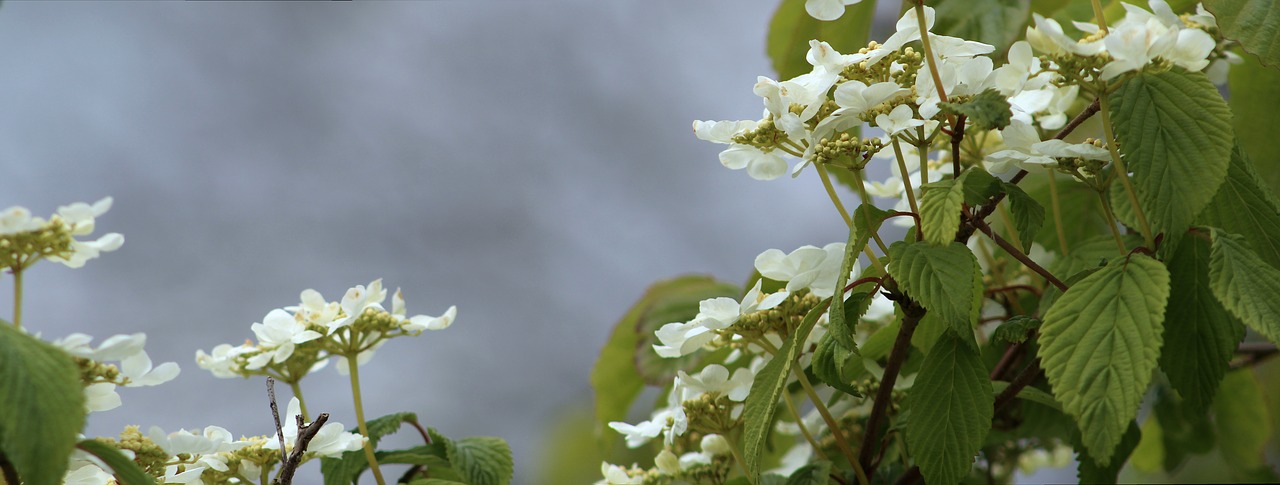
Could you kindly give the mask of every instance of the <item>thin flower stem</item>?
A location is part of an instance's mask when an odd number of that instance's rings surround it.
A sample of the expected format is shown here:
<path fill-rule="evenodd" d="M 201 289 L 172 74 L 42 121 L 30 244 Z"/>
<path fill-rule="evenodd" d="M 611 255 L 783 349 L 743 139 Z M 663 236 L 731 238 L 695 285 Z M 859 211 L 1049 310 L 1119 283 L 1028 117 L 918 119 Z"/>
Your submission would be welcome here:
<path fill-rule="evenodd" d="M 1112 160 L 1115 165 L 1113 175 L 1118 176 L 1127 193 L 1129 200 L 1132 205 L 1147 246 L 1150 250 L 1155 248 L 1154 235 L 1151 230 L 1144 212 L 1140 205 L 1134 188 L 1129 178 L 1127 169 L 1116 147 L 1116 139 L 1112 128 L 1107 98 L 1105 94 L 1099 96 L 1101 109 L 1100 110 L 1105 135 L 1107 139 L 1107 144 Z"/>
<path fill-rule="evenodd" d="M 785 404 L 789 410 L 796 419 L 796 422 L 802 434 L 810 444 L 814 451 L 821 459 L 826 460 L 828 459 L 823 452 L 816 441 L 803 422 L 803 418 L 798 409 L 791 398 L 789 393 L 783 392 L 782 396 Z"/>
<path fill-rule="evenodd" d="M 1048 173 L 1051 202 L 1051 208 L 1053 213 L 1060 250 L 1064 256 L 1069 255 L 1069 250 L 1065 234 L 1065 225 L 1063 221 L 1060 198 L 1056 181 L 1056 174 L 1051 171 Z"/>
<path fill-rule="evenodd" d="M 23 278 L 22 280 L 23 271 L 20 265 L 13 271 L 14 281 L 14 296 L 13 319 L 12 323 L 16 328 L 21 329 L 22 306 L 23 296 Z"/>
<path fill-rule="evenodd" d="M 1011 243 L 998 235 L 983 221 L 979 219 L 969 219 L 970 223 L 980 230 L 989 237 L 1006 252 L 1030 269 L 1041 276 L 1047 281 L 1065 292 L 1069 287 L 1046 269 L 1032 260 L 1025 254 Z"/>
<path fill-rule="evenodd" d="M 290 381 L 289 384 L 294 397 L 298 398 L 300 409 L 300 411 L 304 421 L 311 422 L 300 385 L 299 381 Z"/>
<path fill-rule="evenodd" d="M 865 184 L 860 182 L 865 181 L 865 171 L 858 171 L 859 183 L 855 185 L 861 200 L 861 203 L 870 207 L 874 206 L 871 196 L 867 193 Z M 879 259 L 871 250 L 870 243 L 862 249 L 871 262 L 878 267 L 883 267 Z M 885 255 L 888 253 L 887 246 L 877 232 L 871 232 L 871 238 Z M 873 225 L 869 214 L 863 210 L 864 221 L 869 229 Z"/>
<path fill-rule="evenodd" d="M 929 176 L 928 155 L 930 145 L 927 141 L 923 141 L 924 136 L 923 127 L 917 127 L 918 132 L 922 141 L 917 147 L 917 151 L 920 159 L 920 172 L 921 176 L 920 183 L 923 185 L 928 184 L 930 180 Z M 909 185 L 911 183 L 908 176 L 904 183 Z"/>
<path fill-rule="evenodd" d="M 932 54 L 932 50 L 928 34 L 929 34 L 924 7 L 924 0 L 917 0 L 915 7 L 922 46 L 929 70 L 941 102 L 947 102 L 947 98 L 937 66 Z M 923 141 L 924 135 L 921 129 L 921 138 Z"/>
<path fill-rule="evenodd" d="M 836 193 L 834 187 L 826 170 L 821 164 L 814 164 L 819 175 L 823 185 L 830 199 L 848 226 L 852 228 L 853 224 L 852 219 Z"/>
<path fill-rule="evenodd" d="M 348 365 L 351 386 L 353 394 L 354 408 L 358 423 L 358 429 L 365 438 L 364 448 L 366 459 L 378 485 L 387 485 L 378 464 L 372 446 L 369 441 L 369 434 L 363 409 L 359 380 L 358 363 L 358 351 L 346 356 Z"/>
<path fill-rule="evenodd" d="M 1106 23 L 1103 7 L 1102 6 L 1100 0 L 1092 0 L 1092 5 L 1095 17 L 1096 20 L 1100 29 L 1104 35 L 1109 33 L 1108 27 Z"/>
<path fill-rule="evenodd" d="M 1109 199 L 1104 192 L 1097 192 L 1100 199 L 1107 225 L 1119 249 L 1120 253 L 1124 254 L 1128 251 L 1116 226 L 1116 218 L 1112 210 Z"/>
<path fill-rule="evenodd" d="M 895 137 L 892 141 L 894 152 L 896 156 L 901 178 L 902 176 L 906 195 L 912 212 L 918 214 L 920 213 L 914 193 L 914 189 L 911 185 L 909 178 L 909 172 L 906 166 L 905 158 L 903 156 L 899 140 Z"/>
<path fill-rule="evenodd" d="M 839 449 L 853 467 L 860 485 L 868 485 L 869 481 L 866 474 L 853 452 L 843 434 L 838 423 L 824 404 L 822 399 L 816 392 L 802 370 L 797 366 L 792 366 L 792 370 L 811 401 L 826 423 Z"/>

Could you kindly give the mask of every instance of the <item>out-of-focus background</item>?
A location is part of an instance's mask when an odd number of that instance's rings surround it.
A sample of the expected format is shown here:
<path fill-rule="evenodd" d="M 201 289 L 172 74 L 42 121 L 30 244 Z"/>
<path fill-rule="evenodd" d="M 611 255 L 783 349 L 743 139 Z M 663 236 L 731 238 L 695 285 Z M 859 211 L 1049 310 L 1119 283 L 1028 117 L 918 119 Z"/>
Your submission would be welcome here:
<path fill-rule="evenodd" d="M 125 246 L 76 271 L 45 262 L 27 274 L 24 325 L 50 339 L 81 331 L 102 339 L 118 333 L 147 332 L 147 351 L 156 362 L 177 361 L 184 370 L 177 380 L 155 388 L 121 389 L 124 407 L 92 415 L 86 434 L 114 436 L 125 424 L 156 425 L 168 431 L 217 424 L 239 435 L 267 434 L 273 431 L 262 380 L 217 379 L 194 365 L 194 351 L 253 337 L 249 327 L 272 309 L 297 303 L 300 291 L 312 287 L 334 301 L 349 287 L 381 277 L 389 288 L 403 287 L 410 314 L 438 315 L 451 305 L 460 307 L 454 327 L 388 343 L 362 373 L 368 415 L 410 410 L 447 435 L 501 435 L 513 444 L 519 484 L 534 471 L 548 423 L 590 404 L 588 372 L 612 325 L 652 281 L 685 273 L 710 273 L 734 282 L 746 279 L 756 253 L 844 240 L 845 234 L 812 171 L 799 179 L 758 182 L 718 164 L 720 146 L 696 140 L 691 120 L 757 118 L 763 106 L 750 90 L 758 75 L 774 76 L 763 51 L 766 27 L 776 0 L 699 2 L 439 2 L 331 4 L 43 3 L 5 2 L 0 14 L 0 208 L 20 204 L 47 218 L 61 203 L 116 198 L 95 233 L 124 233 Z M 349 426 L 355 423 L 345 378 L 328 368 L 303 382 L 310 406 Z M 12 279 L 0 276 L 0 295 L 12 295 Z M 11 296 L 0 297 L 0 316 L 11 313 Z"/>

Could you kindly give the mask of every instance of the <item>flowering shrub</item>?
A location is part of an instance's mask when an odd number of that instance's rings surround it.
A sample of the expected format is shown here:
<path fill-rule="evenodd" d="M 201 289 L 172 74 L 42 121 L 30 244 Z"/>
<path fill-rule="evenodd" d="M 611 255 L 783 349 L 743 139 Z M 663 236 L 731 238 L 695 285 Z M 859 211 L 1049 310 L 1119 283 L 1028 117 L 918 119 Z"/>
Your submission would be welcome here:
<path fill-rule="evenodd" d="M 893 34 L 883 41 L 866 41 L 872 5 L 854 0 L 783 1 L 771 26 L 769 49 L 780 80 L 760 75 L 753 89 L 765 108 L 759 120 L 693 121 L 696 138 L 728 146 L 718 156 L 724 166 L 764 181 L 815 172 L 848 234 L 848 241 L 759 253 L 746 291 L 702 276 L 658 282 L 616 328 L 593 371 L 598 421 L 653 461 L 602 465 L 602 484 L 1006 482 L 1044 465 L 1065 466 L 1075 452 L 1081 482 L 1112 482 L 1130 458 L 1174 470 L 1191 454 L 1214 450 L 1200 430 L 1217 434 L 1235 480 L 1277 479 L 1261 457 L 1267 434 L 1238 414 L 1265 414 L 1249 365 L 1274 352 L 1280 337 L 1280 255 L 1280 205 L 1233 134 L 1232 112 L 1218 90 L 1240 57 L 1236 40 L 1265 64 L 1280 65 L 1273 39 L 1280 20 L 1257 2 L 1151 3 L 1103 9 L 1100 1 L 1059 2 L 1030 12 L 1025 2 L 908 2 Z M 646 383 L 666 396 L 638 422 L 626 417 Z M 836 181 L 853 189 L 860 203 L 851 211 L 841 198 Z M 798 33 L 822 34 L 797 50 Z M 890 178 L 870 181 L 867 173 L 886 169 Z M 1243 8 L 1257 14 L 1247 22 L 1235 14 Z M 1071 19 L 1071 14 L 1093 14 L 1088 22 Z"/>

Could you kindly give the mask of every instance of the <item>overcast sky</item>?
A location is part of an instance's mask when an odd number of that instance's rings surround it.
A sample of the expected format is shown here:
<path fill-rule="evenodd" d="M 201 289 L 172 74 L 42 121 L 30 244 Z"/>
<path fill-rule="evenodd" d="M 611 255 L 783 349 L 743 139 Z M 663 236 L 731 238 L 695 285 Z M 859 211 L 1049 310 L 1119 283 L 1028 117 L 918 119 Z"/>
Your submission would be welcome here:
<path fill-rule="evenodd" d="M 98 221 L 98 232 L 120 232 L 128 239 L 123 248 L 76 270 L 40 264 L 27 276 L 25 326 L 51 340 L 79 330 L 103 339 L 117 333 L 147 332 L 150 356 L 182 365 L 180 378 L 157 388 L 123 389 L 124 407 L 92 415 L 87 435 L 114 435 L 126 424 L 157 425 L 169 431 L 215 424 L 248 436 L 272 431 L 261 380 L 218 380 L 193 364 L 194 351 L 253 337 L 249 327 L 273 308 L 295 304 L 302 289 L 315 288 L 333 301 L 351 286 L 382 277 L 389 288 L 403 287 L 410 313 L 440 314 L 451 304 L 460 309 L 452 329 L 388 343 L 363 370 L 368 415 L 410 410 L 448 435 L 498 435 L 512 442 L 520 475 L 531 472 L 543 426 L 568 406 L 590 402 L 589 369 L 613 324 L 651 281 L 686 273 L 708 273 L 738 283 L 761 250 L 842 241 L 845 234 L 811 170 L 798 180 L 755 181 L 716 162 L 719 146 L 695 140 L 690 127 L 693 119 L 738 119 L 759 117 L 761 101 L 750 92 L 757 75 L 774 76 L 763 53 L 765 27 L 777 1 L 719 1 L 286 4 L 5 2 L 0 17 L 0 206 L 23 205 L 45 217 L 62 204 L 114 196 L 114 208 Z M 355 423 L 344 378 L 327 369 L 303 381 L 310 406 L 351 427 Z M 0 277 L 0 295 L 11 295 L 12 279 Z M 0 299 L 0 316 L 11 312 L 7 296 Z"/>

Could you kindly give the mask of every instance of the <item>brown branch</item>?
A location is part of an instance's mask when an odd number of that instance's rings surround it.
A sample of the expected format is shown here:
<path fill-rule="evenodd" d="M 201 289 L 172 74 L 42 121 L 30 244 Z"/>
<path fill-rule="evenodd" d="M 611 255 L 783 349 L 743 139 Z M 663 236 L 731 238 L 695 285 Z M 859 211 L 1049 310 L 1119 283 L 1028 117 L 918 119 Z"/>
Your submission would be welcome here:
<path fill-rule="evenodd" d="M 277 401 L 274 390 L 275 379 L 271 377 L 267 377 L 267 387 L 270 407 L 275 425 L 276 435 L 279 441 L 281 457 L 281 463 L 285 462 L 287 459 L 285 448 L 285 439 L 284 439 Z"/>
<path fill-rule="evenodd" d="M 994 399 L 994 409 L 998 411 L 1014 399 L 1020 391 L 1028 386 L 1032 383 L 1042 374 L 1042 370 L 1037 359 L 1020 372 L 1004 391 Z"/>
<path fill-rule="evenodd" d="M 925 309 L 914 301 L 906 300 L 901 302 L 904 315 L 903 321 L 883 373 L 872 408 L 864 429 L 864 436 L 859 455 L 859 460 L 869 479 L 876 472 L 872 460 L 875 455 L 876 434 L 892 398 L 893 387 L 903 364 L 909 354 L 911 338 L 918 324 L 926 313 Z"/>
<path fill-rule="evenodd" d="M 983 221 L 977 218 L 968 220 L 972 225 L 983 232 L 1005 251 L 1030 269 L 1043 277 L 1050 283 L 1065 292 L 1069 287 L 1050 272 L 1032 260 L 1025 254 L 1011 243 L 997 234 Z"/>
<path fill-rule="evenodd" d="M 1010 285 L 1008 286 L 988 289 L 984 291 L 989 296 L 1005 292 L 1014 292 L 1020 290 L 1024 290 L 1032 293 L 1038 296 L 1041 294 L 1041 289 L 1028 285 Z"/>
<path fill-rule="evenodd" d="M 1230 366 L 1230 370 L 1235 370 L 1256 365 L 1271 357 L 1277 355 L 1280 351 L 1276 346 L 1269 343 L 1253 343 L 1245 342 L 1240 344 L 1235 353 L 1242 358 L 1240 360 L 1231 362 Z"/>
<path fill-rule="evenodd" d="M 310 425 L 306 425 L 300 415 L 295 416 L 298 434 L 294 449 L 283 464 L 278 478 L 272 481 L 273 485 L 290 485 L 297 468 L 301 463 L 309 443 L 321 429 L 329 417 L 329 413 L 320 413 Z"/>
<path fill-rule="evenodd" d="M 962 114 L 956 117 L 953 131 L 951 135 L 953 178 L 959 177 L 962 167 L 960 156 L 960 145 L 964 135 L 966 116 Z"/>

